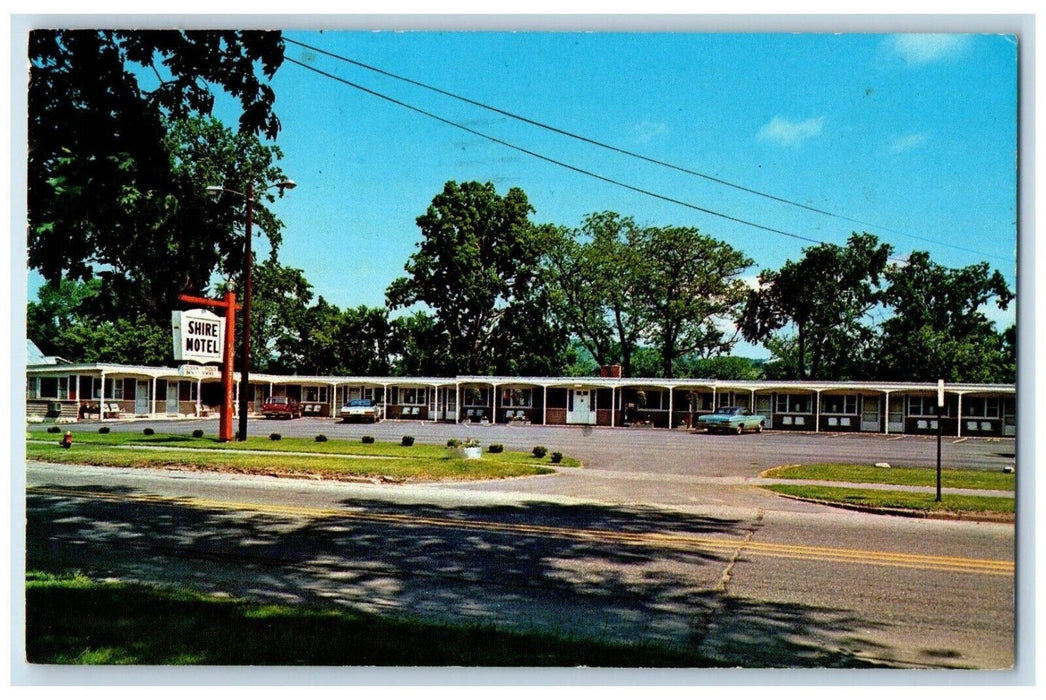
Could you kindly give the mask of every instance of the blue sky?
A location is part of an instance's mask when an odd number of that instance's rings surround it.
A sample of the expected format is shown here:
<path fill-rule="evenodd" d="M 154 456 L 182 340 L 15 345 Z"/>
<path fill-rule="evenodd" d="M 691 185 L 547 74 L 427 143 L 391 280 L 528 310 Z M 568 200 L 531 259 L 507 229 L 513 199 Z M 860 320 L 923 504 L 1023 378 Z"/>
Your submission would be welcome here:
<path fill-rule="evenodd" d="M 303 270 L 316 294 L 339 306 L 383 305 L 386 286 L 400 275 L 420 236 L 415 221 L 448 180 L 494 182 L 499 192 L 522 187 L 536 210 L 532 220 L 576 227 L 587 213 L 609 210 L 633 217 L 642 224 L 693 226 L 740 249 L 756 261 L 748 276 L 799 257 L 812 240 L 842 244 L 853 230 L 866 230 L 892 244 L 900 257 L 914 249 L 928 250 L 935 261 L 954 268 L 987 259 L 1016 288 L 1017 44 L 1011 35 L 980 35 L 442 32 L 380 32 L 292 31 L 287 37 L 583 136 L 833 214 L 825 216 L 595 147 L 392 79 L 288 43 L 287 57 L 555 160 L 694 206 L 682 206 L 603 182 L 470 134 L 287 62 L 274 77 L 284 172 L 299 185 L 273 206 L 286 225 L 280 262 Z M 1012 310 L 991 315 L 1002 325 L 1014 320 Z M 738 353 L 765 357 L 765 351 L 740 346 Z M 739 218 L 798 238 L 738 223 Z"/>

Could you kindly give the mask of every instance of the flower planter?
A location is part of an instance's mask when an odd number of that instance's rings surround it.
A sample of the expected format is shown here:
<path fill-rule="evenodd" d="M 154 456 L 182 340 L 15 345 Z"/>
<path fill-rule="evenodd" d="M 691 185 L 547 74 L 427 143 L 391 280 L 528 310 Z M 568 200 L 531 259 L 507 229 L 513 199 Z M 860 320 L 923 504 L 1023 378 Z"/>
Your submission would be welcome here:
<path fill-rule="evenodd" d="M 482 448 L 478 446 L 476 447 L 464 447 L 460 449 L 465 459 L 480 459 L 482 455 Z"/>

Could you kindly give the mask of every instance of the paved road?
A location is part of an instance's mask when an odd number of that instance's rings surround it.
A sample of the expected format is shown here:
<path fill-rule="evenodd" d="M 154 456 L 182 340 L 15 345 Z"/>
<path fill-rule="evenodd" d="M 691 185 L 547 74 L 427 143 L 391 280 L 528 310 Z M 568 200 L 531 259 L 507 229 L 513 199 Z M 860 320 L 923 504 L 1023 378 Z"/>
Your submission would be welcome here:
<path fill-rule="evenodd" d="M 819 461 L 837 454 L 862 454 L 862 461 L 914 462 L 931 441 L 859 436 L 786 435 L 706 436 L 662 431 L 514 427 L 470 430 L 481 440 L 526 449 L 538 442 L 583 458 L 586 468 L 544 477 L 490 483 L 406 486 L 350 484 L 51 466 L 29 468 L 29 557 L 61 561 L 103 575 L 186 582 L 204 589 L 278 599 L 344 602 L 377 611 L 472 619 L 616 639 L 655 639 L 685 645 L 736 666 L 903 666 L 1005 668 L 1013 663 L 1013 526 L 999 524 L 927 521 L 850 513 L 773 497 L 745 483 L 763 469 L 809 453 Z M 423 441 L 443 442 L 464 432 L 452 426 L 385 423 L 378 426 L 345 426 L 309 419 L 279 424 L 279 433 L 398 436 L 408 432 Z M 1012 442 L 968 441 L 948 445 L 947 459 L 982 469 L 1012 463 Z M 259 420 L 251 430 L 277 430 Z"/>

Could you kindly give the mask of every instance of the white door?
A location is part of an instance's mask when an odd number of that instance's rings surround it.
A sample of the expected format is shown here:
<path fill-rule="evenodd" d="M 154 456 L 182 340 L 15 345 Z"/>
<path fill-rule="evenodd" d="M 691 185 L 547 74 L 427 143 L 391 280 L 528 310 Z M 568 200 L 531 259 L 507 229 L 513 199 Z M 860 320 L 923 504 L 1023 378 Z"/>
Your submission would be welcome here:
<path fill-rule="evenodd" d="M 589 390 L 571 390 L 572 396 L 571 406 L 568 407 L 567 418 L 567 424 L 595 425 L 596 421 L 596 413 L 592 405 L 593 399 L 593 393 Z"/>
<path fill-rule="evenodd" d="M 149 382 L 142 380 L 137 380 L 135 394 L 135 413 L 139 415 L 150 413 L 149 406 Z"/>
<path fill-rule="evenodd" d="M 903 433 L 905 429 L 904 408 L 904 396 L 890 396 L 888 402 L 888 429 L 890 433 L 895 434 Z"/>
<path fill-rule="evenodd" d="M 169 415 L 176 415 L 179 413 L 178 406 L 178 395 L 179 387 L 178 382 L 169 381 L 167 383 L 166 400 L 166 413 Z"/>
<path fill-rule="evenodd" d="M 873 396 L 864 396 L 863 399 L 861 421 L 861 431 L 876 432 L 881 431 L 880 414 L 880 401 L 879 397 Z"/>

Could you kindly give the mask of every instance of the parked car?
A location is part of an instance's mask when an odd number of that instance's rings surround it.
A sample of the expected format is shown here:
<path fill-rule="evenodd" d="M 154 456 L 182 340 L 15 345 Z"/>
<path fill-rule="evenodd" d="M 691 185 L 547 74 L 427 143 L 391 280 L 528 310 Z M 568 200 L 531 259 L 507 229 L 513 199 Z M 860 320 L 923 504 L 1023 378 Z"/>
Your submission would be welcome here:
<path fill-rule="evenodd" d="M 352 399 L 342 406 L 340 410 L 340 415 L 344 423 L 357 420 L 375 423 L 382 419 L 383 415 L 383 408 L 370 399 L 364 399 Z"/>
<path fill-rule="evenodd" d="M 709 432 L 719 431 L 726 432 L 732 432 L 740 435 L 746 429 L 762 432 L 768 419 L 763 416 L 752 413 L 749 409 L 739 406 L 727 406 L 718 408 L 711 414 L 702 415 L 698 419 L 698 428 L 704 428 Z"/>
<path fill-rule="evenodd" d="M 287 419 L 300 418 L 302 415 L 302 409 L 300 404 L 297 399 L 290 397 L 267 397 L 263 404 L 262 413 L 265 418 L 289 418 Z"/>

